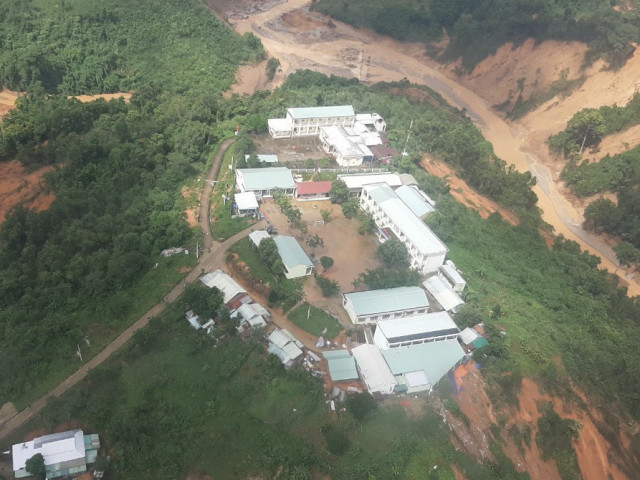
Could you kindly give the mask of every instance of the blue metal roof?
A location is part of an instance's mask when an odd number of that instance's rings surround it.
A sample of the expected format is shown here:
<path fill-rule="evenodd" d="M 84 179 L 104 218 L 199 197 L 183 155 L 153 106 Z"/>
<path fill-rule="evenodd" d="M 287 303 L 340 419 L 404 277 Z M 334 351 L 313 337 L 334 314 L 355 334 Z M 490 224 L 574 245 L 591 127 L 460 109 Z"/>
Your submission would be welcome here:
<path fill-rule="evenodd" d="M 426 308 L 429 306 L 425 291 L 419 287 L 400 287 L 396 288 L 349 293 L 343 295 L 350 300 L 357 315 L 366 315 L 415 309 Z"/>
<path fill-rule="evenodd" d="M 295 238 L 290 236 L 285 236 L 279 235 L 274 238 L 278 251 L 283 263 L 288 270 L 300 265 L 309 266 L 313 266 L 313 263 L 306 254 Z"/>

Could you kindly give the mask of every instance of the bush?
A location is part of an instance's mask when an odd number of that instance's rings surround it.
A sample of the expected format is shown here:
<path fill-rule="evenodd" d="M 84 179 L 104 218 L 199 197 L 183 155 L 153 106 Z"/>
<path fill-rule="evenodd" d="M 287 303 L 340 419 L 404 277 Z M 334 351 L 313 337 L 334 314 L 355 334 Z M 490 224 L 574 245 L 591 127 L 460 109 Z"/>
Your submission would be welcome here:
<path fill-rule="evenodd" d="M 373 397 L 373 396 L 366 392 L 354 395 L 348 397 L 346 402 L 347 408 L 356 419 L 361 421 L 370 416 L 375 412 L 378 406 Z"/>
<path fill-rule="evenodd" d="M 322 256 L 320 259 L 320 263 L 323 268 L 325 271 L 332 267 L 334 264 L 334 260 L 332 257 L 326 256 Z"/>
<path fill-rule="evenodd" d="M 330 279 L 326 277 L 321 275 L 316 275 L 316 282 L 321 289 L 323 296 L 328 297 L 336 295 L 339 291 L 339 285 L 337 282 Z"/>

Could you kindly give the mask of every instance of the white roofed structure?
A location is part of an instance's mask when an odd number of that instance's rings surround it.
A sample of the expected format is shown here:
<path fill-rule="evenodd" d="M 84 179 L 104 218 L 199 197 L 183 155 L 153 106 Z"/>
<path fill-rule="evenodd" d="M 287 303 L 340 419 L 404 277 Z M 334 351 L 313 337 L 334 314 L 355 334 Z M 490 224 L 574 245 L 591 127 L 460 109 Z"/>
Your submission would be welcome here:
<path fill-rule="evenodd" d="M 456 268 L 454 263 L 450 260 L 448 260 L 439 269 L 439 274 L 443 279 L 447 283 L 451 286 L 452 290 L 456 292 L 462 292 L 466 285 L 466 281 L 462 277 Z"/>
<path fill-rule="evenodd" d="M 481 335 L 474 329 L 470 327 L 466 327 L 460 334 L 460 340 L 461 340 L 463 344 L 468 345 L 472 344 L 474 341 L 481 337 Z"/>
<path fill-rule="evenodd" d="M 342 174 L 338 175 L 338 179 L 343 181 L 347 186 L 349 188 L 350 192 L 359 194 L 364 186 L 367 185 L 379 183 L 385 183 L 392 187 L 400 187 L 403 183 L 399 174 L 395 173 L 383 172 L 385 173 L 357 174 Z"/>
<path fill-rule="evenodd" d="M 286 367 L 290 367 L 298 359 L 303 355 L 302 349 L 304 345 L 286 329 L 275 329 L 267 338 L 269 344 L 268 348 L 268 352 L 278 356 Z"/>
<path fill-rule="evenodd" d="M 207 287 L 211 288 L 215 287 L 222 292 L 225 305 L 240 294 L 246 294 L 246 291 L 231 277 L 220 269 L 218 269 L 213 272 L 203 275 L 200 279 Z"/>
<path fill-rule="evenodd" d="M 246 191 L 248 192 L 238 193 L 234 194 L 234 201 L 239 214 L 243 214 L 252 213 L 256 213 L 259 207 L 255 194 L 252 192 Z"/>
<path fill-rule="evenodd" d="M 386 241 L 391 232 L 406 246 L 410 257 L 410 266 L 422 274 L 426 274 L 437 271 L 439 266 L 443 264 L 448 248 L 431 230 L 397 195 L 392 188 L 385 184 L 364 185 L 360 199 L 360 206 L 367 212 L 371 214 L 379 230 L 378 235 L 381 242 Z"/>
<path fill-rule="evenodd" d="M 282 190 L 286 196 L 295 196 L 296 185 L 290 170 L 285 167 L 269 167 L 265 168 L 258 168 L 236 169 L 236 188 L 241 192 L 253 192 L 257 198 L 272 196 L 273 190 L 278 189 Z"/>
<path fill-rule="evenodd" d="M 459 308 L 459 307 L 465 303 L 457 292 L 453 291 L 450 286 L 443 281 L 441 277 L 437 276 L 432 276 L 423 282 L 423 286 L 442 308 L 446 311 L 455 313 Z"/>
<path fill-rule="evenodd" d="M 397 383 L 395 378 L 388 366 L 378 347 L 374 345 L 364 344 L 353 348 L 352 353 L 355 359 L 358 371 L 367 388 L 370 393 L 387 394 L 392 394 Z"/>
<path fill-rule="evenodd" d="M 415 186 L 403 185 L 395 190 L 396 195 L 402 200 L 417 217 L 421 219 L 435 210 L 434 206 L 430 198 Z"/>
<path fill-rule="evenodd" d="M 285 269 L 285 277 L 289 279 L 311 275 L 313 272 L 314 265 L 295 238 L 290 236 L 279 235 L 273 238 Z"/>
<path fill-rule="evenodd" d="M 249 237 L 252 243 L 257 247 L 259 246 L 262 240 L 268 238 L 272 238 L 266 230 L 258 230 L 250 233 L 249 232 Z"/>
<path fill-rule="evenodd" d="M 457 326 L 451 317 L 445 312 L 435 312 L 395 319 L 378 321 L 376 330 L 374 336 L 374 342 L 379 348 L 384 349 L 395 348 L 403 346 L 415 345 L 429 342 L 456 339 L 460 332 Z"/>

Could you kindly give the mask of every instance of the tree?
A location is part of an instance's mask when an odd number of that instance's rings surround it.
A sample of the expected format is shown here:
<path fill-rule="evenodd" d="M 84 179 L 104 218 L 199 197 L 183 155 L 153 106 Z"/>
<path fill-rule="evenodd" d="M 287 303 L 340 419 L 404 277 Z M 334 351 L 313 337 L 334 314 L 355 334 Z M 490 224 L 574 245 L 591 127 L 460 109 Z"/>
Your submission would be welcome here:
<path fill-rule="evenodd" d="M 335 295 L 339 292 L 339 285 L 337 282 L 330 279 L 326 277 L 321 275 L 316 275 L 316 282 L 321 289 L 322 293 L 324 297 L 329 297 Z"/>
<path fill-rule="evenodd" d="M 379 257 L 385 265 L 389 267 L 407 265 L 409 257 L 408 251 L 404 243 L 396 239 L 391 239 L 380 245 L 377 252 Z"/>
<path fill-rule="evenodd" d="M 320 248 L 324 247 L 324 242 L 322 238 L 318 235 L 317 234 L 307 240 L 307 245 L 312 248 L 316 248 L 320 247 Z"/>
<path fill-rule="evenodd" d="M 322 218 L 324 222 L 324 223 L 328 223 L 330 219 L 331 211 L 326 209 L 321 209 L 320 212 Z"/>
<path fill-rule="evenodd" d="M 25 468 L 28 472 L 41 479 L 46 479 L 46 470 L 44 460 L 42 454 L 38 453 L 27 460 Z"/>
<path fill-rule="evenodd" d="M 278 252 L 277 246 L 273 238 L 265 238 L 260 243 L 258 249 L 258 254 L 262 260 L 276 278 L 284 275 L 284 266 Z"/>
<path fill-rule="evenodd" d="M 343 204 L 349 200 L 349 190 L 345 182 L 341 180 L 335 180 L 332 184 L 329 194 L 331 199 L 331 202 L 335 204 Z"/>
<path fill-rule="evenodd" d="M 277 71 L 280 66 L 280 62 L 277 58 L 273 57 L 271 57 L 267 62 L 266 68 L 267 78 L 272 81 Z"/>
<path fill-rule="evenodd" d="M 354 284 L 365 284 L 371 289 L 385 289 L 406 286 L 414 286 L 419 285 L 420 280 L 420 276 L 417 271 L 407 268 L 399 268 L 381 267 L 376 269 L 369 269 L 358 277 Z"/>
<path fill-rule="evenodd" d="M 592 109 L 584 109 L 574 115 L 568 123 L 567 132 L 576 145 L 580 144 L 579 153 L 581 155 L 585 147 L 597 144 L 601 139 L 605 130 L 605 123 L 602 115 L 599 110 Z"/>
<path fill-rule="evenodd" d="M 346 402 L 347 408 L 357 420 L 362 420 L 374 413 L 378 406 L 373 397 L 368 392 L 354 395 L 348 397 Z"/>
<path fill-rule="evenodd" d="M 331 257 L 327 256 L 323 256 L 320 258 L 320 262 L 322 266 L 325 271 L 332 267 L 334 264 L 334 259 Z"/>
<path fill-rule="evenodd" d="M 629 266 L 640 261 L 640 249 L 637 248 L 632 244 L 626 241 L 622 241 L 617 245 L 613 249 L 616 254 L 618 261 L 621 265 L 625 265 Z"/>
<path fill-rule="evenodd" d="M 343 214 L 346 218 L 355 218 L 357 215 L 360 207 L 357 199 L 353 198 L 347 201 L 346 203 L 342 204 L 342 208 Z"/>
<path fill-rule="evenodd" d="M 205 318 L 215 318 L 219 309 L 223 304 L 223 297 L 221 292 L 216 288 L 209 288 L 200 282 L 197 282 L 186 287 L 184 299 L 186 304 L 198 315 Z"/>

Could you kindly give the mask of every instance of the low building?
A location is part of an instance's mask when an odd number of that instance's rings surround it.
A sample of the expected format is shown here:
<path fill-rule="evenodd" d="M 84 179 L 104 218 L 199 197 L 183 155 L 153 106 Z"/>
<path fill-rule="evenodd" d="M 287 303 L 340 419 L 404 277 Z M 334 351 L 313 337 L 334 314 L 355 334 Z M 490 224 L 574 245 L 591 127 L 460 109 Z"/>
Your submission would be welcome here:
<path fill-rule="evenodd" d="M 374 337 L 374 343 L 381 349 L 398 348 L 396 347 L 415 345 L 436 341 L 453 340 L 457 338 L 460 332 L 457 326 L 451 317 L 445 312 L 435 312 L 389 320 L 378 321 Z"/>
<path fill-rule="evenodd" d="M 355 113 L 352 106 L 348 105 L 343 106 L 328 106 L 293 108 L 287 108 L 285 119 L 268 119 L 268 125 L 269 133 L 274 138 L 283 138 L 318 135 L 321 127 L 335 125 L 352 127 L 355 122 Z"/>
<path fill-rule="evenodd" d="M 388 366 L 401 389 L 409 393 L 432 390 L 443 377 L 463 360 L 465 353 L 456 339 L 388 349 L 381 352 Z"/>
<path fill-rule="evenodd" d="M 270 316 L 270 314 L 260 303 L 251 303 L 249 304 L 243 304 L 231 314 L 231 318 L 239 318 L 239 325 L 236 330 L 241 334 L 255 328 L 263 328 L 267 326 L 267 320 Z"/>
<path fill-rule="evenodd" d="M 257 215 L 259 207 L 255 194 L 252 192 L 245 192 L 241 193 L 236 193 L 234 196 L 234 206 L 236 211 L 238 215 Z"/>
<path fill-rule="evenodd" d="M 296 185 L 290 170 L 285 167 L 272 167 L 268 168 L 258 168 L 236 169 L 236 188 L 241 192 L 253 192 L 257 198 L 268 197 L 273 197 L 273 190 L 280 190 L 286 195 L 295 197 Z"/>
<path fill-rule="evenodd" d="M 323 356 L 327 359 L 330 376 L 333 382 L 355 380 L 359 378 L 354 357 L 350 354 L 348 350 L 336 350 L 332 351 L 327 351 L 323 352 Z"/>
<path fill-rule="evenodd" d="M 381 352 L 377 346 L 368 344 L 364 344 L 353 348 L 352 351 L 358 371 L 368 390 L 372 394 L 380 394 L 384 395 L 393 393 L 397 385 L 397 381 L 386 362 Z"/>
<path fill-rule="evenodd" d="M 279 162 L 277 155 L 265 154 L 257 154 L 256 156 L 261 163 L 270 164 L 274 164 Z M 250 155 L 245 155 L 245 161 L 249 161 Z"/>
<path fill-rule="evenodd" d="M 285 269 L 285 277 L 289 279 L 307 276 L 312 274 L 314 269 L 314 265 L 295 238 L 290 236 L 279 235 L 273 238 Z"/>
<path fill-rule="evenodd" d="M 222 293 L 224 302 L 227 307 L 236 300 L 241 299 L 240 303 L 248 303 L 251 301 L 243 287 L 242 287 L 231 277 L 220 269 L 218 269 L 213 272 L 203 275 L 200 279 L 208 288 L 217 288 Z M 237 307 L 229 309 L 235 310 Z"/>
<path fill-rule="evenodd" d="M 250 241 L 254 244 L 254 246 L 258 247 L 263 239 L 272 238 L 266 230 L 258 230 L 250 233 L 249 234 Z"/>
<path fill-rule="evenodd" d="M 69 431 L 41 436 L 30 441 L 12 445 L 12 457 L 14 474 L 15 478 L 23 478 L 33 476 L 26 469 L 26 462 L 38 453 L 43 456 L 47 478 L 53 478 L 76 475 L 87 471 L 87 464 L 95 463 L 100 443 L 98 434 L 84 435 L 83 430 L 71 430 Z"/>
<path fill-rule="evenodd" d="M 303 353 L 302 349 L 304 345 L 293 335 L 287 329 L 275 329 L 267 338 L 269 346 L 268 347 L 268 352 L 278 356 L 282 362 L 287 368 L 292 366 L 296 361 L 303 357 Z"/>
<path fill-rule="evenodd" d="M 301 201 L 310 200 L 326 200 L 330 199 L 329 194 L 332 185 L 332 181 L 319 181 L 317 182 L 310 181 L 306 182 L 296 182 L 296 198 Z"/>
<path fill-rule="evenodd" d="M 360 134 L 352 129 L 347 130 L 345 127 L 337 126 L 321 127 L 319 136 L 324 150 L 329 154 L 334 155 L 337 163 L 343 167 L 359 166 L 364 162 L 373 162 L 374 156 L 369 147 L 368 142 L 371 146 L 381 144 L 382 141 L 377 133 L 370 132 L 366 131 Z"/>
<path fill-rule="evenodd" d="M 379 172 L 381 173 L 359 174 L 340 174 L 336 177 L 345 183 L 349 191 L 352 196 L 359 196 L 361 193 L 364 186 L 373 184 L 382 183 L 386 184 L 394 188 L 401 186 L 403 182 L 400 174 L 387 172 Z"/>
<path fill-rule="evenodd" d="M 372 184 L 363 186 L 360 198 L 360 205 L 363 210 L 372 215 L 378 229 L 378 238 L 383 243 L 388 239 L 391 233 L 406 246 L 409 254 L 410 267 L 424 275 L 438 270 L 439 266 L 443 264 L 448 250 L 446 246 L 431 230 L 398 196 L 391 187 L 386 184 Z"/>
<path fill-rule="evenodd" d="M 456 268 L 454 263 L 450 260 L 447 260 L 439 269 L 438 275 L 449 284 L 454 292 L 462 292 L 466 286 L 466 281 L 462 277 Z"/>
<path fill-rule="evenodd" d="M 457 292 L 453 291 L 449 285 L 443 281 L 441 277 L 436 275 L 429 278 L 422 283 L 424 287 L 445 312 L 456 313 L 465 302 L 464 301 Z"/>
<path fill-rule="evenodd" d="M 343 305 L 353 324 L 365 324 L 388 319 L 405 317 L 410 315 L 426 313 L 429 307 L 429 303 L 425 291 L 418 287 L 398 287 L 398 288 L 374 290 L 348 293 L 343 294 Z"/>

